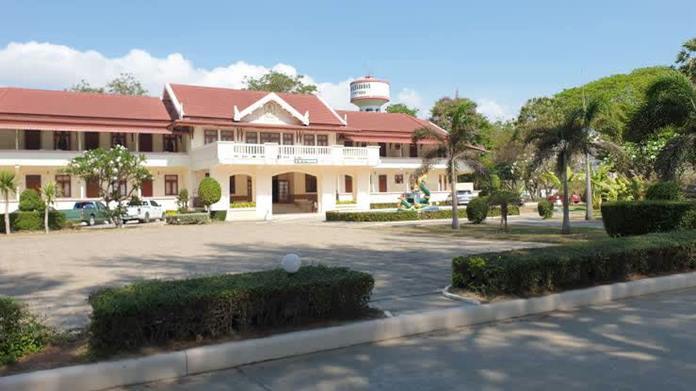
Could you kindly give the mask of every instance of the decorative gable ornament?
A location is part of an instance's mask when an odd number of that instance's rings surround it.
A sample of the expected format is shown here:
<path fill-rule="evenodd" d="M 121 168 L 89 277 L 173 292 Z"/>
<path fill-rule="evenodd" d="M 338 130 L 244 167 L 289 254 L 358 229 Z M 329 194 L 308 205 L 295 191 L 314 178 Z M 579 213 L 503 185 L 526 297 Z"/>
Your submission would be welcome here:
<path fill-rule="evenodd" d="M 300 121 L 303 125 L 308 126 L 310 123 L 308 110 L 304 115 L 301 114 L 293 107 L 275 93 L 271 92 L 241 111 L 240 112 L 236 105 L 233 106 L 233 121 L 238 122 L 255 111 L 261 108 L 265 105 L 271 102 L 275 103 L 288 113 L 293 117 Z"/>

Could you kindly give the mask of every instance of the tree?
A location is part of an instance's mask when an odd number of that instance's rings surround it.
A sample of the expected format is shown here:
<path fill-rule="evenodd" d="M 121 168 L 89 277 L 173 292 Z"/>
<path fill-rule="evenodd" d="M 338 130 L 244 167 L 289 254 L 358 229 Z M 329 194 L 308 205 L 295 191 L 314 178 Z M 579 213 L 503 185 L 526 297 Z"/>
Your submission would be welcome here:
<path fill-rule="evenodd" d="M 520 203 L 520 196 L 518 193 L 511 191 L 497 191 L 490 195 L 488 199 L 489 205 L 496 206 L 500 207 L 501 215 L 500 225 L 503 231 L 508 232 L 508 223 L 509 205 L 516 205 Z"/>
<path fill-rule="evenodd" d="M 214 179 L 210 177 L 205 177 L 199 185 L 198 192 L 198 196 L 201 203 L 205 206 L 206 210 L 209 210 L 209 206 L 217 202 L 221 199 L 221 188 L 219 182 Z"/>
<path fill-rule="evenodd" d="M 16 179 L 14 174 L 10 172 L 6 171 L 0 171 L 0 193 L 3 197 L 5 202 L 4 221 L 5 225 L 5 233 L 10 234 L 11 229 L 10 225 L 9 210 L 9 199 L 10 195 L 16 191 Z"/>
<path fill-rule="evenodd" d="M 565 114 L 559 123 L 548 125 L 542 125 L 527 135 L 526 142 L 535 147 L 534 157 L 532 162 L 532 166 L 538 167 L 550 160 L 555 159 L 556 171 L 561 174 L 561 181 L 563 189 L 562 199 L 563 203 L 563 213 L 562 234 L 570 234 L 569 207 L 569 190 L 568 185 L 569 179 L 568 170 L 571 160 L 580 155 L 590 154 L 592 156 L 597 156 L 598 152 L 611 153 L 616 156 L 618 160 L 623 153 L 620 147 L 593 135 L 586 131 L 585 108 L 580 108 Z"/>
<path fill-rule="evenodd" d="M 129 199 L 141 186 L 144 181 L 153 178 L 144 165 L 146 159 L 144 155 L 135 155 L 122 146 L 118 145 L 108 150 L 99 148 L 94 150 L 86 151 L 81 155 L 72 159 L 65 170 L 68 174 L 78 176 L 84 180 L 96 183 L 99 190 L 99 196 L 103 199 L 112 220 L 121 228 L 122 224 L 123 202 Z M 111 208 L 112 203 L 116 204 L 115 208 Z"/>
<path fill-rule="evenodd" d="M 676 61 L 677 66 L 679 71 L 689 78 L 692 83 L 696 84 L 696 38 L 692 38 L 685 42 L 682 46 L 682 50 L 678 53 Z"/>
<path fill-rule="evenodd" d="M 136 78 L 133 74 L 127 73 L 121 73 L 118 77 L 109 82 L 106 87 L 109 94 L 127 95 L 138 96 L 146 95 L 148 92 Z"/>
<path fill-rule="evenodd" d="M 583 95 L 583 101 L 582 110 L 577 112 L 577 116 L 583 129 L 587 134 L 587 139 L 589 140 L 597 136 L 593 126 L 603 119 L 603 111 L 605 108 L 605 102 L 601 99 L 593 99 L 586 101 Z M 592 220 L 593 216 L 592 175 L 591 160 L 590 162 L 591 155 L 590 148 L 585 148 L 585 193 L 586 207 L 585 220 Z"/>
<path fill-rule="evenodd" d="M 54 204 L 57 196 L 57 190 L 56 186 L 54 182 L 49 182 L 42 187 L 41 191 L 41 195 L 43 200 L 45 204 L 44 211 L 44 221 L 45 233 L 49 233 L 49 211 L 50 207 Z"/>
<path fill-rule="evenodd" d="M 415 117 L 420 109 L 410 107 L 405 104 L 401 103 L 395 103 L 397 104 L 393 104 L 389 105 L 386 109 L 386 112 L 393 113 L 402 113 L 410 115 Z"/>
<path fill-rule="evenodd" d="M 119 76 L 107 83 L 106 87 L 93 87 L 90 83 L 83 79 L 78 83 L 69 88 L 68 91 L 76 92 L 97 93 L 103 94 L 105 93 L 123 95 L 145 95 L 149 92 L 142 86 L 141 82 L 136 79 L 135 76 L 129 73 L 121 73 Z"/>
<path fill-rule="evenodd" d="M 74 92 L 97 93 L 105 93 L 105 89 L 102 87 L 94 87 L 90 85 L 90 83 L 83 79 L 82 80 L 68 89 L 69 91 Z"/>
<path fill-rule="evenodd" d="M 655 81 L 648 90 L 645 102 L 632 118 L 627 136 L 631 141 L 643 141 L 663 132 L 667 129 L 675 134 L 665 145 L 658 155 L 655 164 L 655 170 L 662 179 L 671 180 L 678 178 L 688 164 L 696 168 L 696 87 L 685 75 L 675 73 L 663 77 Z"/>
<path fill-rule="evenodd" d="M 316 86 L 312 84 L 305 84 L 304 80 L 305 76 L 301 75 L 290 76 L 280 72 L 274 71 L 269 71 L 269 72 L 257 78 L 245 77 L 246 89 L 250 90 L 283 93 L 315 94 L 318 90 Z"/>
<path fill-rule="evenodd" d="M 458 208 L 456 186 L 459 168 L 465 165 L 477 172 L 485 172 L 479 160 L 479 155 L 486 150 L 476 144 L 482 127 L 488 124 L 486 120 L 476 112 L 476 103 L 467 99 L 460 102 L 456 109 L 448 111 L 449 117 L 446 122 L 452 124 L 447 134 L 443 134 L 440 130 L 429 127 L 419 128 L 414 132 L 413 141 L 417 142 L 421 140 L 428 139 L 436 142 L 436 146 L 425 154 L 421 167 L 413 175 L 417 177 L 429 171 L 433 163 L 442 156 L 446 156 L 448 171 L 450 177 L 452 200 L 452 229 L 459 229 Z"/>

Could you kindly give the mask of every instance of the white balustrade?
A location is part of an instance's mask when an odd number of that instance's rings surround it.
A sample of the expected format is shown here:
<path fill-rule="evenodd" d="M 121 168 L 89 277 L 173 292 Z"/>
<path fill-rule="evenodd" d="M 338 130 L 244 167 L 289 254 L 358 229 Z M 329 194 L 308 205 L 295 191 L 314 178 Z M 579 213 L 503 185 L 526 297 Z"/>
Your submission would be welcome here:
<path fill-rule="evenodd" d="M 379 147 L 369 147 L 365 148 L 357 147 L 345 147 L 340 145 L 328 146 L 282 145 L 274 143 L 252 144 L 218 141 L 196 149 L 191 152 L 197 157 L 195 161 L 207 161 L 216 154 L 219 161 L 223 163 L 236 164 L 254 163 L 269 164 L 309 164 L 332 165 L 379 165 Z"/>

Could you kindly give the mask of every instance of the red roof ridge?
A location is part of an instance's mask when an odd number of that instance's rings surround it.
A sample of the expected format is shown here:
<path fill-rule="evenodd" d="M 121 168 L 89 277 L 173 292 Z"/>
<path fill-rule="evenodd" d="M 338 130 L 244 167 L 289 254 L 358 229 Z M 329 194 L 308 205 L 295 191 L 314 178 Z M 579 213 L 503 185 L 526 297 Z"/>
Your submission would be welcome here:
<path fill-rule="evenodd" d="M 45 89 L 34 88 L 16 87 L 8 86 L 6 87 L 0 87 L 0 91 L 4 90 L 9 91 L 9 90 L 24 91 L 32 92 L 49 93 L 71 95 L 78 95 L 99 96 L 110 97 L 144 99 L 152 99 L 161 100 L 158 96 L 144 95 L 130 95 L 124 94 L 104 93 L 88 91 L 77 91 L 65 90 Z"/>

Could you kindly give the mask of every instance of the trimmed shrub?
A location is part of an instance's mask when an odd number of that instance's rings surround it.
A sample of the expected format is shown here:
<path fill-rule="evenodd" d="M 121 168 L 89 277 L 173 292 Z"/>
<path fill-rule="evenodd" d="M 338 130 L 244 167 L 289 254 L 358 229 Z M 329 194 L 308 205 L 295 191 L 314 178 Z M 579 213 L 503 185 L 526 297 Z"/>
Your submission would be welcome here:
<path fill-rule="evenodd" d="M 178 225 L 187 225 L 206 224 L 211 222 L 209 213 L 204 212 L 200 213 L 178 213 L 173 215 L 169 215 L 165 216 L 165 220 L 167 224 Z"/>
<path fill-rule="evenodd" d="M 159 344 L 176 340 L 190 340 L 200 337 L 221 337 L 237 333 L 286 327 L 321 320 L 353 319 L 365 314 L 374 284 L 372 275 L 343 268 L 332 268 L 320 266 L 304 266 L 296 273 L 290 274 L 280 269 L 260 272 L 221 275 L 172 281 L 151 280 L 138 282 L 119 288 L 110 288 L 98 291 L 88 298 L 93 310 L 91 326 L 91 345 L 97 353 L 134 349 L 147 345 Z"/>
<path fill-rule="evenodd" d="M 645 197 L 646 200 L 666 200 L 677 201 L 683 199 L 683 194 L 679 184 L 673 181 L 665 181 L 661 182 L 657 182 L 649 186 L 646 192 Z"/>
<path fill-rule="evenodd" d="M 488 199 L 485 197 L 477 197 L 472 199 L 469 203 L 466 208 L 466 216 L 469 221 L 475 224 L 480 224 L 487 218 L 489 209 Z"/>
<path fill-rule="evenodd" d="M 39 351 L 49 342 L 50 336 L 50 330 L 39 322 L 34 315 L 29 312 L 26 307 L 12 298 L 0 296 L 0 365 L 4 365 L 13 363 L 19 358 L 26 354 Z"/>
<path fill-rule="evenodd" d="M 448 219 L 452 217 L 452 213 L 451 209 L 444 209 L 446 210 L 430 211 L 402 210 L 392 211 L 378 211 L 370 212 L 360 211 L 350 212 L 326 211 L 326 221 L 368 222 L 410 221 L 417 220 Z M 500 207 L 494 207 L 489 210 L 488 215 L 492 217 L 500 216 Z M 519 207 L 515 206 L 509 206 L 509 215 L 519 215 Z M 460 208 L 457 215 L 461 218 L 467 217 L 467 209 Z"/>
<path fill-rule="evenodd" d="M 32 189 L 26 189 L 20 193 L 19 203 L 18 207 L 20 211 L 26 212 L 33 211 L 43 211 L 45 207 L 45 204 L 40 195 L 36 190 Z"/>
<path fill-rule="evenodd" d="M 350 205 L 355 204 L 358 202 L 354 200 L 337 200 L 336 203 L 338 205 Z"/>
<path fill-rule="evenodd" d="M 544 219 L 549 219 L 553 217 L 554 210 L 554 206 L 552 202 L 546 199 L 540 199 L 538 203 L 538 207 L 537 207 L 539 215 L 540 216 Z"/>
<path fill-rule="evenodd" d="M 199 185 L 198 192 L 198 198 L 202 205 L 206 207 L 206 208 L 213 204 L 217 202 L 221 199 L 221 188 L 219 183 L 214 179 L 210 177 L 206 177 L 202 179 Z"/>
<path fill-rule="evenodd" d="M 696 207 L 694 207 L 683 215 L 680 223 L 679 228 L 685 230 L 696 230 Z"/>
<path fill-rule="evenodd" d="M 211 211 L 210 216 L 212 221 L 225 221 L 226 219 L 227 211 L 223 210 L 224 211 Z"/>
<path fill-rule="evenodd" d="M 452 286 L 485 295 L 513 294 L 523 296 L 583 287 L 604 283 L 623 281 L 636 274 L 650 275 L 688 271 L 696 269 L 696 231 L 678 231 L 680 232 L 650 234 L 640 237 L 613 238 L 587 243 L 576 243 L 567 245 L 457 257 L 453 259 Z"/>
<path fill-rule="evenodd" d="M 13 232 L 20 231 L 39 231 L 44 229 L 44 211 L 17 211 L 10 214 L 10 227 Z M 63 213 L 56 211 L 49 211 L 49 228 L 52 230 L 58 230 L 64 228 L 66 224 L 65 216 Z M 0 224 L 0 233 L 4 233 L 4 224 Z"/>
<path fill-rule="evenodd" d="M 230 208 L 254 208 L 256 207 L 256 203 L 254 202 L 234 202 L 230 204 Z"/>
<path fill-rule="evenodd" d="M 686 213 L 696 208 L 696 202 L 680 201 L 619 201 L 603 203 L 601 209 L 602 217 L 605 229 L 610 236 L 617 236 L 640 235 L 649 233 L 670 231 L 678 229 Z"/>

